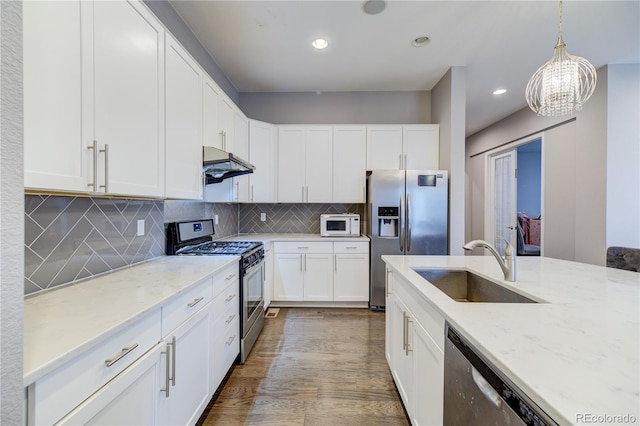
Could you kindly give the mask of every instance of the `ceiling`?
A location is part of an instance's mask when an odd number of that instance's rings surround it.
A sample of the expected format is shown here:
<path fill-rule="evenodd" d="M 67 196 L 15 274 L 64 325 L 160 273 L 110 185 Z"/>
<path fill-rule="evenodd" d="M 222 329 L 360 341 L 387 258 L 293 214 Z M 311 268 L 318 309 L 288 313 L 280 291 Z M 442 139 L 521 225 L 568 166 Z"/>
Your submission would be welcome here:
<path fill-rule="evenodd" d="M 172 0 L 172 5 L 220 66 L 239 92 L 422 91 L 430 91 L 451 66 L 466 66 L 466 135 L 472 134 L 526 106 L 524 92 L 528 80 L 538 67 L 551 58 L 557 37 L 558 19 L 558 3 L 554 1 L 412 1 L 387 0 L 385 9 L 377 15 L 365 14 L 362 1 L 212 1 Z M 640 5 L 639 1 L 568 1 L 563 3 L 563 37 L 569 53 L 587 58 L 597 68 L 609 64 L 640 63 Z M 323 50 L 312 49 L 310 42 L 319 36 L 329 40 L 329 46 Z M 412 47 L 411 42 L 418 36 L 428 36 L 431 42 L 421 47 Z M 507 94 L 499 96 L 491 94 L 497 88 L 507 88 Z"/>

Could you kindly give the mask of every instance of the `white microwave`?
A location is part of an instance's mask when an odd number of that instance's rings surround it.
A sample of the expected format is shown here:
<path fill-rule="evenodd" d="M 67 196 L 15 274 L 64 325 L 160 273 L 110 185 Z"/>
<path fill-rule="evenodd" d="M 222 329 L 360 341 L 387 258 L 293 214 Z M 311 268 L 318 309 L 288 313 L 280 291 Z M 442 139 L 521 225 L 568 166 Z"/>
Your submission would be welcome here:
<path fill-rule="evenodd" d="M 360 236 L 360 215 L 356 214 L 322 214 L 320 220 L 320 226 L 321 236 L 325 237 L 342 236 Z"/>

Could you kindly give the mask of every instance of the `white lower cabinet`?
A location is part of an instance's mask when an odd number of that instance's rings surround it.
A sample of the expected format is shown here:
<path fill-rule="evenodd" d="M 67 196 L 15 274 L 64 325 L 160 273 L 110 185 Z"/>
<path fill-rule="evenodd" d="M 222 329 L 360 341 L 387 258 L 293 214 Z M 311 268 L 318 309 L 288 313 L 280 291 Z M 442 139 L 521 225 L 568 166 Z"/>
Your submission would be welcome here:
<path fill-rule="evenodd" d="M 368 242 L 336 242 L 314 241 L 300 241 L 296 242 L 274 242 L 273 289 L 273 301 L 280 302 L 368 302 L 369 298 L 369 246 Z"/>
<path fill-rule="evenodd" d="M 365 302 L 369 301 L 369 244 L 365 242 L 334 242 L 334 263 L 333 296 L 335 301 L 361 301 Z"/>
<path fill-rule="evenodd" d="M 240 351 L 240 333 L 239 288 L 238 265 L 225 269 L 220 275 L 219 279 L 214 282 L 214 294 L 212 323 L 213 333 L 211 342 L 211 356 L 210 360 L 211 370 L 211 381 L 210 386 L 212 396 L 221 383 Z M 218 291 L 215 289 L 223 289 Z"/>
<path fill-rule="evenodd" d="M 163 339 L 170 359 L 170 368 L 163 372 L 164 390 L 159 392 L 157 424 L 164 425 L 189 424 L 195 424 L 211 397 L 209 382 L 210 355 L 211 321 L 211 304 L 208 304 Z"/>
<path fill-rule="evenodd" d="M 387 278 L 388 291 L 386 313 L 386 342 L 385 353 L 395 382 L 411 422 L 417 425 L 429 425 L 442 424 L 443 419 L 444 333 L 444 319 L 428 305 L 408 283 L 398 276 L 388 273 Z"/>

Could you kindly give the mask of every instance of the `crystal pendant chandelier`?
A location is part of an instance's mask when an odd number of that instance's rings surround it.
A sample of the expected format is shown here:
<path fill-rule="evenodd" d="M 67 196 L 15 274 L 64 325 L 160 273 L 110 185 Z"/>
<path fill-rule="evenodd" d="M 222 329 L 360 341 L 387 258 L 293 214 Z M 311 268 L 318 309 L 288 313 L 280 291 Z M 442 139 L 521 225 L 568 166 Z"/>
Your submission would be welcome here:
<path fill-rule="evenodd" d="M 527 84 L 525 96 L 529 107 L 540 116 L 560 116 L 574 113 L 581 110 L 583 105 L 593 93 L 596 85 L 597 75 L 594 66 L 584 58 L 567 53 L 562 37 L 562 0 L 560 0 L 559 12 L 558 40 L 554 50 L 553 57 L 536 71 Z"/>

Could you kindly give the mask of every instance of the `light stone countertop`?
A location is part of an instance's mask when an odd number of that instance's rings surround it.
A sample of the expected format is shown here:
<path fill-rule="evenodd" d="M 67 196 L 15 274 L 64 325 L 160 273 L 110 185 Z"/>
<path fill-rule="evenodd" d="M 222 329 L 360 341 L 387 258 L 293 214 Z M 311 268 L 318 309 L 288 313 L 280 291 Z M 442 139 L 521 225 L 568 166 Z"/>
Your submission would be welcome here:
<path fill-rule="evenodd" d="M 339 237 L 323 237 L 316 233 L 266 233 L 262 234 L 241 234 L 236 236 L 225 238 L 225 240 L 250 241 L 275 242 L 282 241 L 300 241 L 347 242 L 351 241 L 368 242 L 369 238 L 363 235 L 359 236 Z"/>
<path fill-rule="evenodd" d="M 548 258 L 517 257 L 517 283 L 505 282 L 497 262 L 493 256 L 383 256 L 383 260 L 418 289 L 425 301 L 437 309 L 453 327 L 463 334 L 476 349 L 482 353 L 559 424 L 579 424 L 589 423 L 581 415 L 604 416 L 632 416 L 630 425 L 640 422 L 640 273 Z M 455 302 L 416 273 L 412 268 L 444 268 L 469 270 L 528 296 L 548 302 L 533 304 L 485 303 L 465 303 Z"/>
<path fill-rule="evenodd" d="M 240 256 L 164 256 L 153 260 L 58 289 L 25 298 L 24 307 L 24 350 L 23 383 L 25 387 L 92 347 L 123 329 L 169 299 L 234 262 L 238 262 Z"/>

